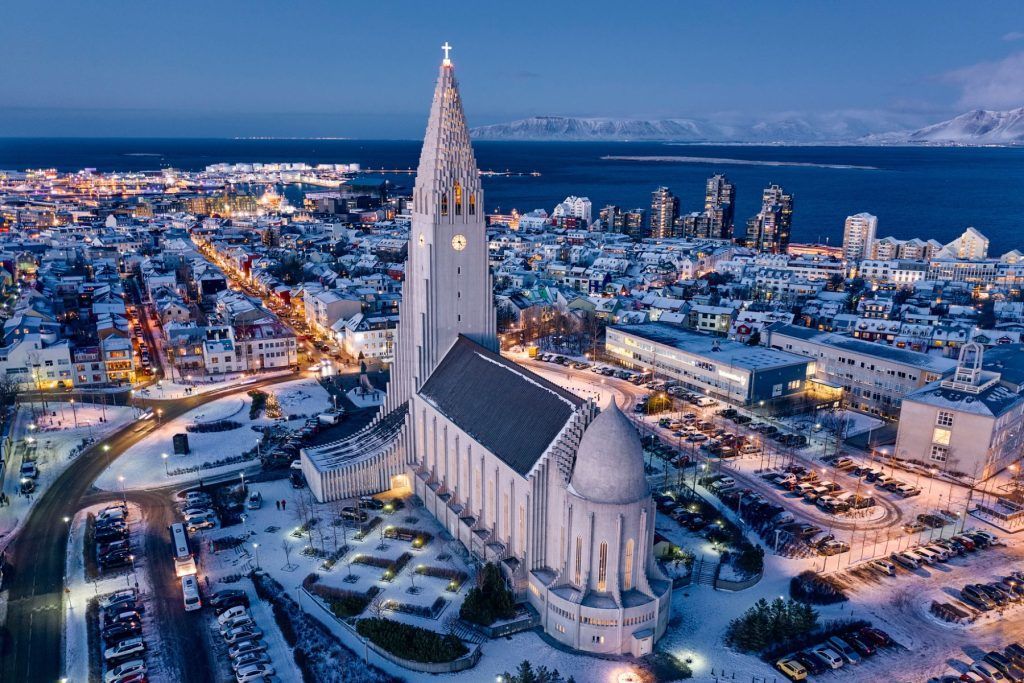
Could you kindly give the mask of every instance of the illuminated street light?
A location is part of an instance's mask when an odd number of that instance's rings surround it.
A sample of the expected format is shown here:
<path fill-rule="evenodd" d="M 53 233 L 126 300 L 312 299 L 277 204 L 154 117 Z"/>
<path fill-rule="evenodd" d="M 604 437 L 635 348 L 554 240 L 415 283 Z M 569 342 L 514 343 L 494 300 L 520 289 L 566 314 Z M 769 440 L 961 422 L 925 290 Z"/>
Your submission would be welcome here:
<path fill-rule="evenodd" d="M 169 457 L 167 453 L 161 453 L 161 457 L 164 463 L 165 469 L 165 475 L 169 476 L 168 465 L 168 457 Z"/>

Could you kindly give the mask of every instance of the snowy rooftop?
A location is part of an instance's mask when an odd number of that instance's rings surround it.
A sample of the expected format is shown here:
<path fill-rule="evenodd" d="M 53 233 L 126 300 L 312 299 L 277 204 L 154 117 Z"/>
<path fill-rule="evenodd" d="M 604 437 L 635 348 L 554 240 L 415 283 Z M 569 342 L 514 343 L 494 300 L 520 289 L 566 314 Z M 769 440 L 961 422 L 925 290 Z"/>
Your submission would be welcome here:
<path fill-rule="evenodd" d="M 696 355 L 712 357 L 718 362 L 757 371 L 808 363 L 809 359 L 803 356 L 765 347 L 753 346 L 691 331 L 663 323 L 647 323 L 636 325 L 623 325 L 612 328 L 623 332 Z"/>

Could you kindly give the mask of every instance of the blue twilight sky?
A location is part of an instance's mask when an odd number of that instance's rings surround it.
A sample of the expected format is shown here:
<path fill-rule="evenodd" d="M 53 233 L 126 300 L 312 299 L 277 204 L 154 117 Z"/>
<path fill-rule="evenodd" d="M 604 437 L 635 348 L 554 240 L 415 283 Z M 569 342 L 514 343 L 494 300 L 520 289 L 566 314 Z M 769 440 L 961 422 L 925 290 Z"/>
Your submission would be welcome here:
<path fill-rule="evenodd" d="M 545 114 L 629 117 L 696 117 L 741 123 L 797 116 L 819 120 L 856 119 L 872 129 L 885 130 L 934 122 L 974 107 L 1005 109 L 1024 105 L 1024 10 L 1020 3 L 928 0 L 824 2 L 656 2 L 519 0 L 512 2 L 381 1 L 131 0 L 9 2 L 0 10 L 0 137 L 41 135 L 418 137 L 422 131 L 442 42 L 451 41 L 471 125 Z"/>

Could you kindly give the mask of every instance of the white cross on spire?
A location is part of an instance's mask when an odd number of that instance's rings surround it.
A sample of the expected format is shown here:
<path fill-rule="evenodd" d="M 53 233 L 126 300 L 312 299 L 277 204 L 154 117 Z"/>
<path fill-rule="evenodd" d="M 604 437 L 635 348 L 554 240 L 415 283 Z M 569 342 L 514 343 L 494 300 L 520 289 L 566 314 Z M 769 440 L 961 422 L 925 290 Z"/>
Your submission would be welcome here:
<path fill-rule="evenodd" d="M 450 65 L 451 61 L 449 57 L 450 49 L 451 51 L 452 47 L 447 41 L 442 45 L 442 49 L 444 52 L 444 59 L 443 63 L 446 65 Z"/>

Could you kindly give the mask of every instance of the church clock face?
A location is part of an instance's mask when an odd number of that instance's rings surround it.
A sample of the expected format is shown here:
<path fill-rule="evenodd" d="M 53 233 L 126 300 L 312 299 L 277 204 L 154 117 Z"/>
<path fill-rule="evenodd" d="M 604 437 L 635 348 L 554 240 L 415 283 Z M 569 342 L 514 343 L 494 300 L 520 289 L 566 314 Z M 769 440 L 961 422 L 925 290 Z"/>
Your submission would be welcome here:
<path fill-rule="evenodd" d="M 462 251 L 466 247 L 467 243 L 466 237 L 460 234 L 456 234 L 452 239 L 451 243 L 453 248 L 457 251 Z"/>

